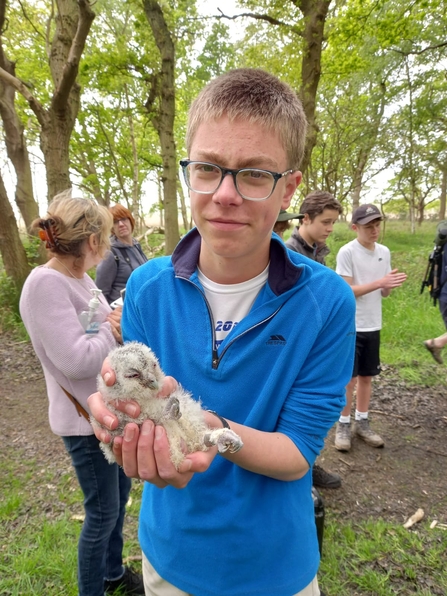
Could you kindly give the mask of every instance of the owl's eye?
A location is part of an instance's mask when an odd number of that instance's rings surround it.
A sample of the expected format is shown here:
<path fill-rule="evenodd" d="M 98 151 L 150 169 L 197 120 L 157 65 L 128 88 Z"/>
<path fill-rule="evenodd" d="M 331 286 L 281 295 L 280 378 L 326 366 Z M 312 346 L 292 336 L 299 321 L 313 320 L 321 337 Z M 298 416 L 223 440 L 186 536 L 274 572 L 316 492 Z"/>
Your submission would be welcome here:
<path fill-rule="evenodd" d="M 140 372 L 133 369 L 123 375 L 126 378 L 140 378 Z"/>

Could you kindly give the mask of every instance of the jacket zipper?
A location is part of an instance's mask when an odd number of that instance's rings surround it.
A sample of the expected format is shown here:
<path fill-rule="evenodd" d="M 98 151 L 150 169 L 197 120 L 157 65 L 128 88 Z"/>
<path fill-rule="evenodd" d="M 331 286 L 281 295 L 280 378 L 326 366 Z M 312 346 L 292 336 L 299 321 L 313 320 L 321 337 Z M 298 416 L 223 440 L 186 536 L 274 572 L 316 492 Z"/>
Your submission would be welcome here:
<path fill-rule="evenodd" d="M 212 369 L 217 370 L 220 362 L 228 348 L 238 339 L 250 331 L 263 324 L 273 318 L 281 309 L 282 305 L 273 313 L 268 317 L 261 321 L 257 323 L 245 331 L 231 340 L 229 344 L 224 349 L 219 357 L 216 349 L 215 348 L 215 336 L 214 321 L 209 303 L 206 298 L 204 293 L 194 282 L 189 279 L 184 277 L 178 276 L 179 278 L 184 280 L 192 284 L 201 294 L 204 300 L 207 307 L 208 312 L 211 323 L 212 335 Z"/>

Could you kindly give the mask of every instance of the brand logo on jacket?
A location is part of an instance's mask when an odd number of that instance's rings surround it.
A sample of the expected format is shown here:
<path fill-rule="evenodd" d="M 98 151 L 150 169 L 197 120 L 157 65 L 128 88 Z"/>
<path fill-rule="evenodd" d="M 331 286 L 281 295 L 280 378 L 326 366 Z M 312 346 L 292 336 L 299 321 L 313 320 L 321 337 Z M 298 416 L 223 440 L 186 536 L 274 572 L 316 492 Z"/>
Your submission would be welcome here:
<path fill-rule="evenodd" d="M 286 345 L 286 339 L 281 335 L 271 335 L 269 340 L 266 343 L 266 345 Z"/>

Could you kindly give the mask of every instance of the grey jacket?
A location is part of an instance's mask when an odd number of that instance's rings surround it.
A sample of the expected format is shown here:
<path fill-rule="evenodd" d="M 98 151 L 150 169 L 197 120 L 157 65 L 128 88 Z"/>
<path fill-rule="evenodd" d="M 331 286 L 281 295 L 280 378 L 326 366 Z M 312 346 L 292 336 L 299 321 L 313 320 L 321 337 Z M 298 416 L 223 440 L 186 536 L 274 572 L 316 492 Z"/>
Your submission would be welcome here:
<path fill-rule="evenodd" d="M 324 265 L 325 265 L 325 258 L 331 251 L 325 243 L 319 246 L 315 245 L 311 246 L 302 238 L 299 232 L 299 228 L 295 227 L 291 236 L 285 243 L 288 248 Z"/>
<path fill-rule="evenodd" d="M 147 258 L 143 252 L 139 243 L 133 238 L 133 246 L 123 243 L 114 236 L 111 238 L 111 250 L 105 259 L 98 264 L 96 272 L 96 284 L 102 291 L 109 304 L 120 297 L 120 292 L 126 285 L 132 271 L 147 261 Z"/>

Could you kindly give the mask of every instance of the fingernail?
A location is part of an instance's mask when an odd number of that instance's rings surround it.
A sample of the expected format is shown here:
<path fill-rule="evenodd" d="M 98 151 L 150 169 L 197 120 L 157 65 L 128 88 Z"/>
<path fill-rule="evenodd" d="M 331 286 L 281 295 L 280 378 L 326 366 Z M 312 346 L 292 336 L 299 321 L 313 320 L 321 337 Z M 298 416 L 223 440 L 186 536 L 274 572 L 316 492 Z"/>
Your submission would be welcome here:
<path fill-rule="evenodd" d="M 145 435 L 146 436 L 151 434 L 153 430 L 153 423 L 150 421 L 145 421 L 141 427 L 141 435 Z"/>
<path fill-rule="evenodd" d="M 126 442 L 130 442 L 133 440 L 135 432 L 134 432 L 133 428 L 125 427 L 124 435 L 124 439 Z"/>
<path fill-rule="evenodd" d="M 163 430 L 161 426 L 156 426 L 155 429 L 155 437 L 156 439 L 160 439 L 163 435 Z"/>
<path fill-rule="evenodd" d="M 110 416 L 106 415 L 104 418 L 104 424 L 107 428 L 112 429 L 112 425 L 114 421 L 114 418 Z"/>
<path fill-rule="evenodd" d="M 107 384 L 107 383 L 110 379 L 111 378 L 111 374 L 108 372 L 106 372 L 104 376 L 104 380 L 106 384 Z"/>
<path fill-rule="evenodd" d="M 182 465 L 182 471 L 184 472 L 189 472 L 192 466 L 192 461 L 188 459 L 185 459 Z"/>
<path fill-rule="evenodd" d="M 137 406 L 131 404 L 127 404 L 125 407 L 125 412 L 132 417 L 136 417 L 137 413 Z"/>

